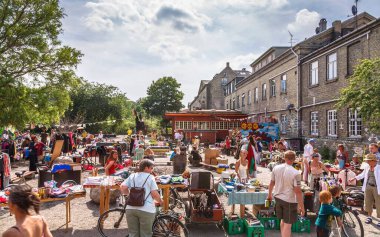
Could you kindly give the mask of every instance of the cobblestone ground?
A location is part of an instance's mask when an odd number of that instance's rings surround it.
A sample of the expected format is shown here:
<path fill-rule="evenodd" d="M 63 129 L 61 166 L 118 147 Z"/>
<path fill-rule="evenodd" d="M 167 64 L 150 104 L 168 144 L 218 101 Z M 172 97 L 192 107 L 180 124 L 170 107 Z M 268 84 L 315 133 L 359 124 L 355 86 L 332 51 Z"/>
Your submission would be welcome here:
<path fill-rule="evenodd" d="M 92 202 L 89 197 L 89 193 L 88 191 L 86 197 L 76 199 L 71 202 L 72 217 L 72 221 L 69 225 L 69 229 L 66 231 L 64 226 L 65 222 L 65 206 L 64 202 L 56 203 L 43 203 L 41 209 L 41 213 L 47 220 L 54 236 L 63 237 L 73 236 L 88 237 L 100 236 L 96 229 L 97 220 L 99 216 L 99 206 Z M 188 227 L 190 232 L 190 236 L 199 237 L 208 236 L 227 236 L 224 231 L 219 229 L 216 225 L 208 224 L 190 224 Z M 9 215 L 8 210 L 0 210 L 0 233 L 15 224 L 14 217 Z M 268 169 L 264 168 L 259 168 L 258 177 L 263 184 L 268 184 L 270 179 L 270 173 Z M 380 229 L 372 225 L 365 225 L 365 236 L 371 237 L 380 236 Z M 280 231 L 265 231 L 265 237 L 275 237 L 280 236 Z M 230 208 L 227 204 L 227 197 L 221 194 L 220 198 L 228 214 Z M 159 172 L 166 173 L 171 173 L 171 167 L 165 166 L 158 166 Z M 293 234 L 293 236 L 316 236 L 313 225 L 311 234 Z M 34 187 L 37 187 L 37 178 L 28 181 L 28 184 Z M 13 170 L 13 173 L 19 170 L 25 170 L 28 168 L 22 165 L 18 168 Z M 315 220 L 315 215 L 311 214 L 310 217 L 313 224 Z M 157 159 L 162 164 L 166 163 L 166 159 Z M 364 224 L 364 215 L 361 214 L 360 217 Z M 89 174 L 84 172 L 83 178 Z M 219 175 L 214 172 L 215 177 Z M 238 236 L 247 236 L 245 235 L 235 235 Z M 234 161 L 232 157 L 228 158 Z"/>

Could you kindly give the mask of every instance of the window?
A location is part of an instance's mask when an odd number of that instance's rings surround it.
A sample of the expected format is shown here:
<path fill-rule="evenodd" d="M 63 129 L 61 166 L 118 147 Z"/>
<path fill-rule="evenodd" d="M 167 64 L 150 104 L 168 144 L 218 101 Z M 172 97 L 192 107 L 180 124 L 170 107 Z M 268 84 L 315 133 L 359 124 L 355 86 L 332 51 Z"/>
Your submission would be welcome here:
<path fill-rule="evenodd" d="M 333 79 L 337 78 L 337 54 L 335 53 L 328 56 L 328 80 L 333 80 Z"/>
<path fill-rule="evenodd" d="M 233 98 L 232 107 L 233 110 L 235 110 L 235 104 L 236 106 L 235 102 L 235 98 Z"/>
<path fill-rule="evenodd" d="M 276 89 L 275 80 L 270 80 L 270 95 L 271 97 L 275 97 L 276 95 Z"/>
<path fill-rule="evenodd" d="M 362 126 L 362 120 L 361 116 L 358 112 L 357 110 L 349 109 L 349 136 L 352 137 L 359 137 L 361 136 Z"/>
<path fill-rule="evenodd" d="M 251 103 L 252 98 L 252 94 L 250 90 L 248 92 L 248 99 L 247 104 L 250 105 Z"/>
<path fill-rule="evenodd" d="M 265 82 L 262 86 L 262 100 L 266 100 L 266 84 Z"/>
<path fill-rule="evenodd" d="M 286 134 L 287 128 L 287 116 L 285 114 L 281 114 L 280 120 L 281 132 L 282 134 Z"/>
<path fill-rule="evenodd" d="M 229 109 L 229 103 L 227 99 L 226 104 L 226 109 Z"/>
<path fill-rule="evenodd" d="M 310 71 L 311 69 L 310 80 L 310 85 L 317 85 L 319 81 L 318 80 L 318 61 L 316 61 L 312 63 L 311 66 Z"/>
<path fill-rule="evenodd" d="M 181 130 L 191 130 L 192 128 L 192 122 L 190 121 L 176 121 L 175 124 L 175 128 Z"/>
<path fill-rule="evenodd" d="M 242 96 L 241 101 L 242 99 L 241 103 L 242 107 L 245 107 L 245 95 L 243 92 Z"/>
<path fill-rule="evenodd" d="M 236 107 L 239 108 L 240 108 L 240 97 L 239 96 L 235 97 L 237 98 L 236 101 Z"/>
<path fill-rule="evenodd" d="M 311 130 L 310 134 L 313 135 L 317 136 L 319 132 L 318 131 L 318 112 L 311 112 Z"/>
<path fill-rule="evenodd" d="M 199 122 L 194 122 L 194 126 L 199 130 L 209 130 L 210 126 L 210 122 L 205 122 L 201 121 L 203 122 L 197 121 Z"/>
<path fill-rule="evenodd" d="M 337 111 L 335 110 L 329 110 L 328 113 L 328 131 L 328 136 L 337 136 Z"/>
<path fill-rule="evenodd" d="M 259 98 L 258 92 L 259 93 L 257 86 L 254 90 L 254 102 L 257 103 Z"/>
<path fill-rule="evenodd" d="M 287 91 L 287 78 L 286 74 L 285 74 L 281 76 L 281 93 L 286 93 Z"/>
<path fill-rule="evenodd" d="M 232 108 L 232 100 L 230 98 L 229 102 L 229 106 L 231 110 Z"/>

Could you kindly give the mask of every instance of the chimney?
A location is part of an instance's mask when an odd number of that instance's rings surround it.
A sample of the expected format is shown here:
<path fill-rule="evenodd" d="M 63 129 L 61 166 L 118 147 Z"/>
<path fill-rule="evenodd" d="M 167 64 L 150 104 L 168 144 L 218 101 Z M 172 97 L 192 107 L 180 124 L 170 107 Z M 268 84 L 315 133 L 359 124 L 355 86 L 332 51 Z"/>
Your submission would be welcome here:
<path fill-rule="evenodd" d="M 242 71 L 246 71 L 246 68 L 242 68 Z"/>
<path fill-rule="evenodd" d="M 322 18 L 319 23 L 319 32 L 322 32 L 326 30 L 327 26 L 327 20 L 324 18 Z"/>
<path fill-rule="evenodd" d="M 229 62 L 227 62 L 226 65 L 226 67 L 230 67 Z"/>
<path fill-rule="evenodd" d="M 332 24 L 334 32 L 335 39 L 336 39 L 342 36 L 342 24 L 340 20 L 337 20 L 332 23 Z"/>

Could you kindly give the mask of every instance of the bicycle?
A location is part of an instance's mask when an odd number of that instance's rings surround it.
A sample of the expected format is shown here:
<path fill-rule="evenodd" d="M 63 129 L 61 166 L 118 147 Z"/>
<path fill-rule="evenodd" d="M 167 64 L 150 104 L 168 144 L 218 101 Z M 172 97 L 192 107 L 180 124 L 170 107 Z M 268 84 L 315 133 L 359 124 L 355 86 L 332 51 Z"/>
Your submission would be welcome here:
<path fill-rule="evenodd" d="M 119 208 L 111 209 L 107 211 L 100 216 L 98 220 L 97 228 L 102 237 L 108 237 L 129 236 L 128 231 L 128 227 L 125 215 L 126 215 L 126 208 L 128 204 L 124 203 L 123 208 Z M 153 233 L 153 237 L 189 237 L 189 232 L 185 225 L 179 220 L 179 215 L 172 212 L 166 213 L 157 213 L 152 228 Z M 123 197 L 126 199 L 126 196 Z"/>
<path fill-rule="evenodd" d="M 343 232 L 346 237 L 364 237 L 364 230 L 363 225 L 358 215 L 359 215 L 358 211 L 357 210 L 353 210 L 352 207 L 351 207 L 344 203 L 342 199 L 340 199 L 340 208 L 342 211 L 342 221 L 343 223 L 342 228 Z M 342 192 L 342 195 L 349 195 L 349 193 L 347 192 Z"/>

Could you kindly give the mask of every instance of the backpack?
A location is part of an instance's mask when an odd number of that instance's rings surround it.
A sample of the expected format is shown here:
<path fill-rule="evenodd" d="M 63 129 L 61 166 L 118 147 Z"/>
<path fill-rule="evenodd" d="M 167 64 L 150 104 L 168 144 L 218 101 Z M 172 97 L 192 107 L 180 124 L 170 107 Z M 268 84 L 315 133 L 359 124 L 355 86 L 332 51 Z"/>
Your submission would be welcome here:
<path fill-rule="evenodd" d="M 144 186 L 147 180 L 150 176 L 149 174 L 148 176 L 141 187 L 136 187 L 135 182 L 135 175 L 133 178 L 134 187 L 131 187 L 130 190 L 128 198 L 126 202 L 127 202 L 127 205 L 139 207 L 144 206 L 144 204 L 147 198 L 149 197 L 150 193 L 145 198 L 145 190 Z"/>

